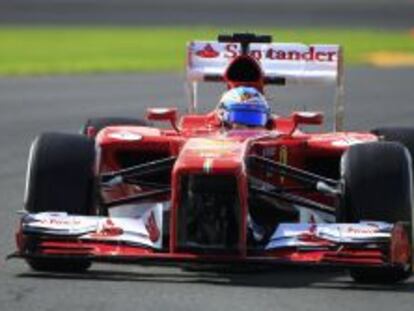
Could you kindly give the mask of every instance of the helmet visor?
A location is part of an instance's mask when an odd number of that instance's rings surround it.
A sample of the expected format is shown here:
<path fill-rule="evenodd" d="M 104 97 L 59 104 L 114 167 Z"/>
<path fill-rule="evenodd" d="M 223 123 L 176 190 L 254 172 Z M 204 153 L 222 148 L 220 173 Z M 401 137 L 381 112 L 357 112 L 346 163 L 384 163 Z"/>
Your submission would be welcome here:
<path fill-rule="evenodd" d="M 237 110 L 229 111 L 228 114 L 228 122 L 250 126 L 265 126 L 267 122 L 267 114 L 263 112 L 259 111 L 245 110 L 239 109 L 241 110 Z"/>

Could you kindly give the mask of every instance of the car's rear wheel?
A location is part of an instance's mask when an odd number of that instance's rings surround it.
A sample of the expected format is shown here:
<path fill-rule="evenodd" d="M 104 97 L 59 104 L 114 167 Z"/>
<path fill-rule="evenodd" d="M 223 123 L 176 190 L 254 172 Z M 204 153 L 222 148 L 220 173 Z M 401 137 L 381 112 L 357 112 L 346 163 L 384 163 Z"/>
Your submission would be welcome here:
<path fill-rule="evenodd" d="M 124 126 L 122 125 L 131 126 L 152 126 L 147 120 L 137 118 L 115 117 L 103 117 L 101 118 L 92 118 L 88 119 L 80 131 L 81 134 L 89 136 L 90 138 L 94 138 L 98 133 L 102 129 L 109 126 Z"/>
<path fill-rule="evenodd" d="M 95 150 L 92 140 L 81 135 L 57 133 L 45 133 L 36 138 L 31 147 L 29 159 L 26 183 L 25 204 L 26 210 L 31 213 L 48 212 L 65 212 L 78 215 L 89 215 L 94 213 L 95 183 L 94 165 L 95 161 Z M 42 271 L 82 271 L 90 268 L 90 260 L 75 260 L 67 259 L 63 260 L 41 259 L 28 259 L 28 264 L 32 269 Z"/>
<path fill-rule="evenodd" d="M 407 149 L 399 143 L 391 142 L 378 142 L 352 146 L 343 156 L 341 162 L 341 175 L 344 186 L 344 193 L 337 217 L 338 222 L 383 221 L 391 223 L 402 222 L 411 224 L 411 215 L 413 206 L 412 199 L 412 180 L 411 157 Z M 404 267 L 399 266 L 388 268 L 354 268 L 350 270 L 350 275 L 355 281 L 365 283 L 393 283 L 401 281 L 409 277 L 411 273 L 409 263 Z"/>

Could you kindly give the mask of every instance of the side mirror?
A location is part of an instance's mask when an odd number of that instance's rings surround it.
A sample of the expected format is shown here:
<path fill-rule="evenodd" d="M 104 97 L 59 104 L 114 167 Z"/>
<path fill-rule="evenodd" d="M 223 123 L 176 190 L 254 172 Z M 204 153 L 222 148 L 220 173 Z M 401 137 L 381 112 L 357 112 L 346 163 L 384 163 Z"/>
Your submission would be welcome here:
<path fill-rule="evenodd" d="M 168 121 L 170 122 L 172 127 L 178 132 L 179 131 L 176 123 L 177 121 L 177 108 L 148 108 L 146 118 L 151 121 Z"/>
<path fill-rule="evenodd" d="M 294 112 L 291 116 L 293 120 L 296 125 L 302 124 L 309 125 L 320 125 L 323 123 L 323 119 L 324 117 L 322 112 L 311 112 L 301 111 L 299 112 Z"/>

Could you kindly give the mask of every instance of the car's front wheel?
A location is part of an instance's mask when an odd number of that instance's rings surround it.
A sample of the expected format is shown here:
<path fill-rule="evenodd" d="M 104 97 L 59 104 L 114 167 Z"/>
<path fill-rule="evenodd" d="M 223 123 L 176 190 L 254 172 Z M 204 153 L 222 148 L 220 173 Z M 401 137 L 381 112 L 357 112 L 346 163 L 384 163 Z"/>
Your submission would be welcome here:
<path fill-rule="evenodd" d="M 94 144 L 91 139 L 81 135 L 58 133 L 45 133 L 36 138 L 32 144 L 29 158 L 26 182 L 25 205 L 26 210 L 31 213 L 48 212 L 65 212 L 78 215 L 89 215 L 94 214 L 95 184 L 95 176 L 94 172 L 95 154 Z M 68 259 L 60 260 L 35 258 L 26 260 L 32 269 L 42 271 L 68 271 L 72 272 L 83 271 L 90 267 L 90 260 L 76 260 Z"/>
<path fill-rule="evenodd" d="M 382 221 L 392 223 L 403 222 L 411 226 L 411 215 L 413 206 L 412 197 L 412 185 L 413 179 L 411 165 L 411 156 L 407 149 L 399 143 L 391 142 L 378 142 L 352 146 L 343 156 L 341 162 L 341 175 L 344 186 L 344 193 L 337 217 L 339 222 Z M 411 272 L 409 263 L 403 267 L 399 266 L 387 268 L 355 268 L 350 270 L 351 277 L 357 282 L 370 283 L 394 283 L 404 280 L 410 276 Z"/>

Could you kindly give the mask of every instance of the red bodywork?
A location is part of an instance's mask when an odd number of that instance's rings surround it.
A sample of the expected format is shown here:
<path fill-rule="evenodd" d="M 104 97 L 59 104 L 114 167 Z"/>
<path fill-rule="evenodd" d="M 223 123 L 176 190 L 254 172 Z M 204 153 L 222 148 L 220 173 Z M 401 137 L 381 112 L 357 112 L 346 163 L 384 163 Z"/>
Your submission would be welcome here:
<path fill-rule="evenodd" d="M 376 247 L 370 248 L 341 245 L 334 249 L 325 248 L 303 249 L 292 247 L 268 251 L 264 249 L 250 248 L 247 239 L 249 207 L 248 174 L 260 176 L 275 185 L 286 187 L 296 187 L 295 181 L 277 174 L 269 174 L 265 171 L 248 172 L 245 161 L 248 156 L 254 154 L 291 166 L 320 174 L 327 174 L 332 178 L 338 178 L 340 157 L 348 147 L 354 144 L 377 141 L 378 137 L 369 133 L 341 132 L 323 133 L 303 133 L 298 127 L 302 124 L 322 124 L 322 115 L 296 112 L 287 117 L 274 116 L 266 129 L 245 129 L 223 130 L 215 111 L 204 115 L 195 114 L 185 115 L 175 124 L 174 110 L 150 110 L 154 119 L 171 121 L 177 129 L 161 129 L 150 127 L 128 126 L 118 126 L 108 127 L 99 132 L 95 139 L 98 152 L 97 175 L 122 169 L 132 165 L 169 157 L 177 157 L 172 170 L 164 177 L 171 185 L 171 195 L 162 194 L 153 201 L 170 201 L 170 208 L 168 242 L 162 250 L 114 243 L 83 241 L 72 239 L 61 239 L 44 237 L 37 241 L 36 255 L 45 256 L 57 256 L 88 257 L 96 260 L 121 261 L 166 261 L 251 262 L 272 263 L 277 262 L 326 263 L 346 265 L 368 265 L 405 264 L 409 259 L 410 248 L 407 235 L 401 225 L 397 224 L 394 228 L 390 244 L 384 249 Z M 230 253 L 194 252 L 181 248 L 179 244 L 179 212 L 182 207 L 182 178 L 189 175 L 232 176 L 236 178 L 240 217 L 236 251 Z M 104 202 L 109 203 L 147 190 L 136 185 L 120 184 L 109 189 L 103 189 L 101 194 Z M 254 86 L 263 92 L 264 88 L 264 78 L 256 62 L 248 57 L 244 56 L 235 60 L 252 62 L 257 70 L 258 76 L 250 81 L 236 81 L 228 71 L 225 76 L 225 81 L 229 88 L 242 85 Z M 324 203 L 336 204 L 331 199 L 316 193 L 299 192 L 300 195 Z M 32 238 L 26 236 L 19 232 L 17 236 L 19 249 L 25 251 Z M 89 129 L 88 133 L 94 137 L 94 129 Z M 324 163 L 329 163 L 329 167 L 324 167 Z"/>

